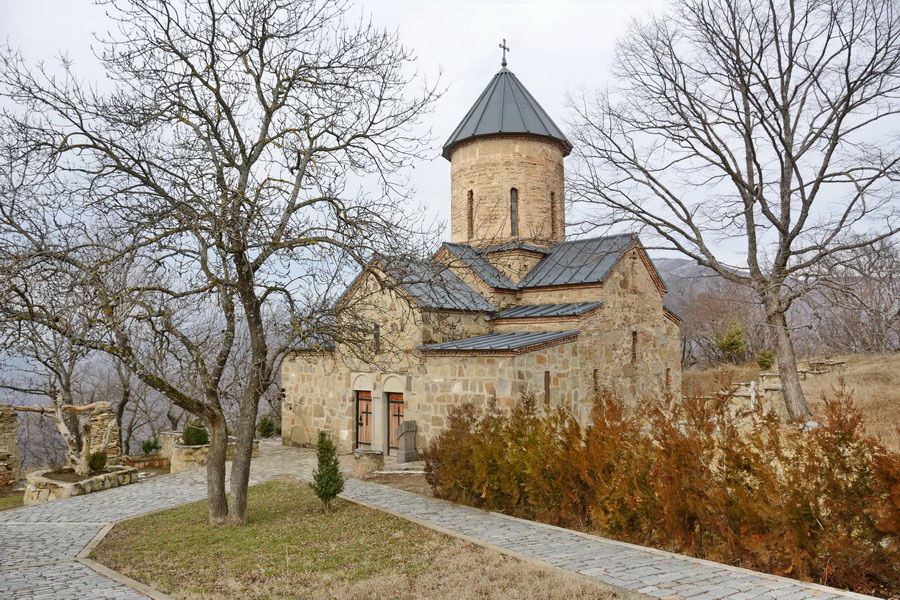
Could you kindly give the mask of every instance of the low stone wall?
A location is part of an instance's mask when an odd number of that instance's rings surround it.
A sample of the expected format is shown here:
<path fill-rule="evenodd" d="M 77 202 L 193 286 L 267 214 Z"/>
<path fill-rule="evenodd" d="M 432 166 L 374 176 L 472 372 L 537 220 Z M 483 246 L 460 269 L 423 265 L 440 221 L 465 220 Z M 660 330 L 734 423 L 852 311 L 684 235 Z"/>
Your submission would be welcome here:
<path fill-rule="evenodd" d="M 52 470 L 42 470 L 31 473 L 26 476 L 26 489 L 24 497 L 24 503 L 27 507 L 63 498 L 81 495 L 130 484 L 138 481 L 137 475 L 138 469 L 133 467 L 121 466 L 108 466 L 109 472 L 96 475 L 77 482 L 60 482 L 44 476 Z"/>
<path fill-rule="evenodd" d="M 10 405 L 0 405 L 0 487 L 15 482 L 18 476 L 17 422 L 16 417 L 16 412 Z"/>
<path fill-rule="evenodd" d="M 159 456 L 133 457 L 123 455 L 121 458 L 121 463 L 127 466 L 134 467 L 139 469 L 158 468 L 162 469 L 170 467 L 170 459 L 165 457 Z"/>
<path fill-rule="evenodd" d="M 170 451 L 170 473 L 176 473 L 207 464 L 209 448 L 209 445 L 190 446 L 177 443 L 172 443 Z M 232 460 L 234 452 L 235 442 L 234 438 L 230 438 L 226 452 L 226 460 Z M 259 452 L 259 440 L 253 440 L 252 456 L 253 458 L 257 457 Z"/>
<path fill-rule="evenodd" d="M 177 431 L 168 431 L 166 432 L 161 432 L 158 437 L 161 447 L 159 454 L 162 457 L 171 459 L 173 446 L 180 440 L 181 432 Z"/>

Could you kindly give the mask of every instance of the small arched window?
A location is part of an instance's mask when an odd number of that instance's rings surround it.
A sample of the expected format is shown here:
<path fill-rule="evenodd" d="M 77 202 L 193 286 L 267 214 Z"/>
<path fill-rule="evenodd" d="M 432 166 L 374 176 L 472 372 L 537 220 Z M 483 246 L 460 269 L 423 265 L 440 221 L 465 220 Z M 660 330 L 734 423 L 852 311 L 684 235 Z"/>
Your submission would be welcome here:
<path fill-rule="evenodd" d="M 556 200 L 555 196 L 555 192 L 551 191 L 550 194 L 550 212 L 551 232 L 551 236 L 554 240 L 557 236 L 558 232 L 558 222 Z"/>
<path fill-rule="evenodd" d="M 467 237 L 470 241 L 474 236 L 474 195 L 472 190 L 469 189 L 467 199 Z"/>
<path fill-rule="evenodd" d="M 518 192 L 516 188 L 511 188 L 510 193 L 510 211 L 511 233 L 512 236 L 518 236 Z"/>

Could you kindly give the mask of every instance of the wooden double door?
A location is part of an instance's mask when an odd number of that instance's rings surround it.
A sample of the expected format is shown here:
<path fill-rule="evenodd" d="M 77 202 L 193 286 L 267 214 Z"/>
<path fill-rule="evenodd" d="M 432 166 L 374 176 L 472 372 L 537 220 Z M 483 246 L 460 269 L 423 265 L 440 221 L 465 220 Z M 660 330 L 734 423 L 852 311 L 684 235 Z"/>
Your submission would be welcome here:
<path fill-rule="evenodd" d="M 356 447 L 361 448 L 370 448 L 373 442 L 373 401 L 371 391 L 356 391 Z M 397 429 L 404 419 L 405 411 L 405 401 L 402 393 L 386 393 L 387 413 L 387 428 L 388 454 L 399 448 L 397 436 Z"/>

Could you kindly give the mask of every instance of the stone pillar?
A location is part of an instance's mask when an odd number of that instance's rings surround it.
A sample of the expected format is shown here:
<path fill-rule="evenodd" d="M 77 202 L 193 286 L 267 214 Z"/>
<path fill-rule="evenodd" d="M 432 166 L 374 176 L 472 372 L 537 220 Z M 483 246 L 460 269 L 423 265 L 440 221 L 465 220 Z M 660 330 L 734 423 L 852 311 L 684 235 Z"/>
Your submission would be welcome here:
<path fill-rule="evenodd" d="M 120 433 L 110 404 L 105 402 L 97 402 L 99 406 L 92 411 L 90 417 L 91 437 L 90 444 L 93 452 L 105 450 L 107 454 L 107 461 L 111 463 L 116 463 L 120 455 Z M 112 427 L 106 448 L 102 447 L 103 441 L 109 427 Z"/>
<path fill-rule="evenodd" d="M 0 405 L 0 487 L 16 481 L 18 473 L 17 425 L 16 412 L 11 405 Z"/>

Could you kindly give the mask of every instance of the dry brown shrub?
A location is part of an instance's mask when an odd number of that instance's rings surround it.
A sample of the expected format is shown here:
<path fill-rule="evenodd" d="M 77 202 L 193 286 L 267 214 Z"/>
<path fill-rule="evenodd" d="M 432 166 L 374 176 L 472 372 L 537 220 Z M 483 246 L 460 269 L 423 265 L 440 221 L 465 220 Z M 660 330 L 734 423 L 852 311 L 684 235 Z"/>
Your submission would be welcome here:
<path fill-rule="evenodd" d="M 783 426 L 777 416 L 756 411 L 735 412 L 724 399 L 697 398 L 646 402 L 641 410 L 631 411 L 609 393 L 599 396 L 589 425 L 583 430 L 564 410 L 542 416 L 528 397 L 507 415 L 462 406 L 451 420 L 451 428 L 432 443 L 426 468 L 429 482 L 438 497 L 558 525 L 574 527 L 619 539 L 802 579 L 885 596 L 900 593 L 900 540 L 897 515 L 900 504 L 900 456 L 887 450 L 864 432 L 861 416 L 844 387 L 822 406 L 823 426 L 807 431 Z"/>

